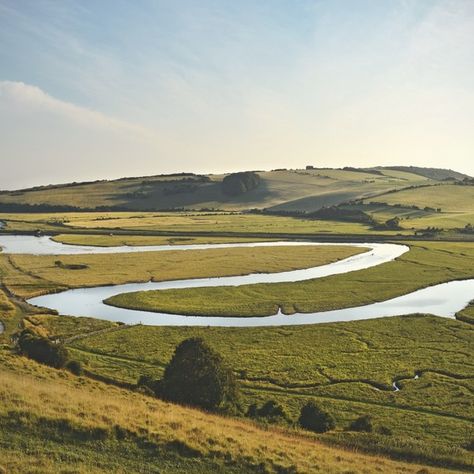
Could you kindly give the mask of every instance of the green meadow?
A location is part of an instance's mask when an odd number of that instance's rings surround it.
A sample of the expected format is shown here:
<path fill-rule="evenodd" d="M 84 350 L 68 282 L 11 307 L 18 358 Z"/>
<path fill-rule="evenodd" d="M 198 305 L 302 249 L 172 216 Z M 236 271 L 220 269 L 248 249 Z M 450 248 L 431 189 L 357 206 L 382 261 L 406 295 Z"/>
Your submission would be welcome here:
<path fill-rule="evenodd" d="M 107 303 L 115 306 L 168 313 L 219 316 L 266 316 L 274 314 L 281 308 L 282 312 L 290 315 L 296 312 L 314 312 L 368 304 L 408 293 L 420 288 L 455 279 L 474 278 L 474 248 L 471 243 L 453 242 L 417 242 L 410 244 L 410 251 L 393 261 L 366 270 L 299 282 L 268 284 L 244 285 L 236 287 L 215 287 L 141 292 L 121 294 L 110 298 Z"/>

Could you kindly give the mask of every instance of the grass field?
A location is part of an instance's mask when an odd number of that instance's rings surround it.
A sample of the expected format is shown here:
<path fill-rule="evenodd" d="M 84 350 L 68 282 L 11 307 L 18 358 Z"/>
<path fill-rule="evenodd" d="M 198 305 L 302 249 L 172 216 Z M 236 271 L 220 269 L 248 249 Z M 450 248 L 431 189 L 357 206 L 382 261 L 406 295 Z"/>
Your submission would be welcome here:
<path fill-rule="evenodd" d="M 107 300 L 109 304 L 122 307 L 169 313 L 218 316 L 266 316 L 275 314 L 279 307 L 286 314 L 297 312 L 314 312 L 362 305 L 384 300 L 410 292 L 420 288 L 450 280 L 474 277 L 474 246 L 470 243 L 423 242 L 425 243 L 412 243 L 410 251 L 394 261 L 361 271 L 326 277 L 321 279 L 287 283 L 248 285 L 233 287 L 216 287 L 140 292 L 118 295 Z"/>
<path fill-rule="evenodd" d="M 262 272 L 277 272 L 311 267 L 328 263 L 365 251 L 363 248 L 344 246 L 291 246 L 277 247 L 231 248 L 200 250 L 146 252 L 140 253 L 127 253 L 111 256 L 107 254 L 48 256 L 20 255 L 0 255 L 0 270 L 3 274 L 3 283 L 14 293 L 23 298 L 69 288 L 137 282 L 174 280 L 182 278 L 196 278 L 226 276 Z M 79 270 L 70 270 L 71 265 L 81 265 L 86 267 Z"/>
<path fill-rule="evenodd" d="M 450 184 L 440 184 L 435 186 L 403 190 L 374 197 L 364 201 L 365 205 L 356 207 L 368 213 L 380 222 L 392 217 L 397 216 L 403 220 L 401 224 L 404 229 L 424 229 L 428 227 L 435 227 L 443 229 L 463 228 L 467 224 L 474 224 L 474 186 L 465 186 Z M 370 205 L 374 201 L 387 204 L 386 206 Z M 420 209 L 414 209 L 410 206 L 416 206 Z"/>
<path fill-rule="evenodd" d="M 116 235 L 98 234 L 94 235 L 86 234 L 60 234 L 52 237 L 52 240 L 65 244 L 78 245 L 83 245 L 105 247 L 121 246 L 168 245 L 212 244 L 239 243 L 266 241 L 273 239 L 239 238 L 213 237 L 194 237 L 190 236 L 174 237 Z"/>
<path fill-rule="evenodd" d="M 10 355 L 4 350 L 0 352 L 0 443 L 2 454 L 0 466 L 7 473 L 72 472 L 80 474 L 110 472 L 175 473 L 179 472 L 200 473 L 239 473 L 243 472 L 268 473 L 371 473 L 386 472 L 414 474 L 421 472 L 422 466 L 393 461 L 327 446 L 313 436 L 289 429 L 271 428 L 263 429 L 251 423 L 217 416 L 186 408 L 164 403 L 139 394 L 109 386 L 84 378 L 76 378 L 62 371 L 41 367 L 33 362 Z M 429 473 L 445 473 L 453 471 L 430 468 Z"/>
<path fill-rule="evenodd" d="M 296 418 L 302 400 L 313 398 L 336 418 L 338 431 L 322 436 L 325 442 L 436 464 L 474 468 L 474 456 L 463 447 L 473 438 L 474 381 L 472 367 L 474 326 L 462 322 L 427 316 L 409 316 L 367 321 L 278 328 L 175 328 L 140 326 L 113 328 L 92 336 L 80 338 L 70 343 L 70 352 L 92 372 L 120 381 L 134 383 L 142 373 L 159 378 L 177 343 L 185 338 L 195 336 L 203 337 L 222 354 L 234 371 L 243 387 L 243 405 L 274 399 L 283 405 L 290 417 Z M 344 428 L 356 417 L 368 413 L 373 416 L 376 429 L 372 434 L 348 432 Z M 70 319 L 74 319 L 74 330 L 78 330 L 76 318 L 48 317 L 46 324 L 51 335 L 63 334 Z M 401 391 L 394 392 L 391 383 L 397 379 Z M 417 380 L 412 379 L 416 373 L 421 375 Z M 41 325 L 42 315 L 36 320 Z M 379 432 L 383 426 L 385 435 Z"/>
<path fill-rule="evenodd" d="M 207 233 L 207 238 L 218 239 L 218 233 L 237 233 L 241 238 L 248 234 L 259 234 L 271 237 L 271 234 L 286 234 L 290 235 L 299 234 L 366 234 L 374 232 L 369 226 L 359 223 L 328 221 L 279 216 L 239 213 L 207 212 L 126 213 L 119 212 L 115 213 L 70 213 L 48 214 L 0 214 L 0 221 L 6 222 L 5 230 L 9 232 L 33 232 L 37 230 L 51 234 L 80 234 L 81 230 L 98 234 L 98 238 L 111 233 L 121 234 L 132 233 L 143 239 L 154 233 Z M 383 234 L 395 234 L 399 232 L 384 231 Z M 188 235 L 179 237 L 193 237 Z"/>

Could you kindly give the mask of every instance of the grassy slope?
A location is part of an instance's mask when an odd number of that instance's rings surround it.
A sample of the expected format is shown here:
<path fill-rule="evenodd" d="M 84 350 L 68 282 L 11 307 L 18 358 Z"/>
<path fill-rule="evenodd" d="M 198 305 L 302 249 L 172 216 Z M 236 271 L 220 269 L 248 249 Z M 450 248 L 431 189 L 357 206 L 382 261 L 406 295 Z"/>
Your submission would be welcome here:
<path fill-rule="evenodd" d="M 474 224 L 474 186 L 464 186 L 448 184 L 405 190 L 374 197 L 364 201 L 366 206 L 357 206 L 370 214 L 379 221 L 383 221 L 391 217 L 397 216 L 404 219 L 401 225 L 405 228 L 423 229 L 429 227 L 437 227 L 446 229 L 463 227 L 467 224 Z M 387 204 L 387 206 L 373 206 L 367 205 L 374 201 Z M 442 210 L 441 212 L 423 211 L 425 207 Z M 412 205 L 418 206 L 421 210 L 409 209 Z M 392 207 L 398 204 L 405 207 Z"/>
<path fill-rule="evenodd" d="M 12 291 L 22 297 L 26 297 L 69 287 L 79 287 L 126 283 L 132 281 L 163 281 L 184 278 L 195 278 L 212 277 L 264 272 L 277 272 L 310 267 L 336 261 L 364 251 L 362 248 L 343 246 L 320 247 L 316 246 L 280 246 L 282 247 L 231 248 L 200 250 L 132 253 L 120 254 L 114 256 L 106 255 L 66 255 L 60 256 L 0 255 L 0 267 L 4 263 L 3 283 Z M 85 269 L 71 270 L 66 267 L 71 264 L 87 265 Z M 59 260 L 64 264 L 60 267 L 54 263 Z"/>
<path fill-rule="evenodd" d="M 141 292 L 118 295 L 108 300 L 109 304 L 124 307 L 169 313 L 203 315 L 254 316 L 266 316 L 275 314 L 279 306 L 286 315 L 296 312 L 311 312 L 363 305 L 408 293 L 417 289 L 449 280 L 474 277 L 474 249 L 471 243 L 427 243 L 411 243 L 411 250 L 394 261 L 365 270 L 313 280 L 291 283 L 244 285 L 236 287 L 193 288 L 187 289 Z"/>
<path fill-rule="evenodd" d="M 134 326 L 79 339 L 71 343 L 71 352 L 93 372 L 118 380 L 133 383 L 143 373 L 159 378 L 176 344 L 185 338 L 194 336 L 203 337 L 223 355 L 245 388 L 243 405 L 274 399 L 283 404 L 293 419 L 305 399 L 313 398 L 335 416 L 339 431 L 358 415 L 372 413 L 377 430 L 381 425 L 391 430 L 392 435 L 353 433 L 343 431 L 323 436 L 326 440 L 348 446 L 355 446 L 392 455 L 438 463 L 451 463 L 474 466 L 474 456 L 462 447 L 473 437 L 474 383 L 472 376 L 473 326 L 458 321 L 426 316 L 412 316 L 365 321 L 279 328 L 177 328 Z M 50 318 L 47 323 L 51 334 L 56 334 L 55 324 L 71 318 Z M 391 385 L 395 379 L 400 379 L 400 392 L 393 392 Z M 423 373 L 417 381 L 412 379 L 417 371 Z"/>
<path fill-rule="evenodd" d="M 264 172 L 259 173 L 262 180 L 258 188 L 238 197 L 230 197 L 222 194 L 220 182 L 224 176 L 210 176 L 211 182 L 195 183 L 196 187 L 190 192 L 169 193 L 164 191 L 171 186 L 165 182 L 171 178 L 163 177 L 131 178 L 115 181 L 100 182 L 35 190 L 18 191 L 0 194 L 0 203 L 12 203 L 70 205 L 85 208 L 101 206 L 125 206 L 133 210 L 181 208 L 203 208 L 242 209 L 271 207 L 289 203 L 288 208 L 308 210 L 390 189 L 400 188 L 410 185 L 430 182 L 427 178 L 410 173 L 384 170 L 384 176 L 360 172 L 325 169 L 306 171 L 300 170 Z"/>
<path fill-rule="evenodd" d="M 228 472 L 291 472 L 358 473 L 393 472 L 420 473 L 421 466 L 405 464 L 325 446 L 312 437 L 276 428 L 262 429 L 250 423 L 207 414 L 194 410 L 168 404 L 131 392 L 43 367 L 18 357 L 13 357 L 2 351 L 0 369 L 0 443 L 2 454 L 0 465 L 10 473 L 35 472 L 68 472 L 87 473 L 114 472 L 168 473 L 177 472 L 209 473 Z M 429 472 L 448 472 L 431 468 Z"/>

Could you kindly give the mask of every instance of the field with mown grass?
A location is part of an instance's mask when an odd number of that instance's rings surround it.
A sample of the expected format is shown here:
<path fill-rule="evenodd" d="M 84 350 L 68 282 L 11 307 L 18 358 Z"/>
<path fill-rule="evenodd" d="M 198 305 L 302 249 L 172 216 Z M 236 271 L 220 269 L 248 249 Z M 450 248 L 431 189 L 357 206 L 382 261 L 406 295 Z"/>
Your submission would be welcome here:
<path fill-rule="evenodd" d="M 260 427 L 248 421 L 226 418 L 170 404 L 136 393 L 45 367 L 2 350 L 0 354 L 0 442 L 1 452 L 0 467 L 8 473 L 41 472 L 76 472 L 80 474 L 109 472 L 218 473 L 264 472 L 271 473 L 376 473 L 380 472 L 413 473 L 425 472 L 420 465 L 399 462 L 329 446 L 320 442 L 315 436 L 288 428 Z M 429 473 L 446 473 L 451 471 L 429 467 Z"/>
<path fill-rule="evenodd" d="M 408 293 L 420 288 L 456 279 L 474 278 L 474 246 L 468 242 L 410 242 L 410 251 L 393 261 L 364 270 L 340 275 L 335 275 L 319 279 L 285 283 L 246 285 L 235 287 L 213 287 L 137 292 L 118 295 L 108 299 L 107 303 L 114 306 L 168 313 L 214 316 L 267 316 L 275 314 L 279 308 L 286 314 L 322 311 L 363 305 L 388 299 Z"/>

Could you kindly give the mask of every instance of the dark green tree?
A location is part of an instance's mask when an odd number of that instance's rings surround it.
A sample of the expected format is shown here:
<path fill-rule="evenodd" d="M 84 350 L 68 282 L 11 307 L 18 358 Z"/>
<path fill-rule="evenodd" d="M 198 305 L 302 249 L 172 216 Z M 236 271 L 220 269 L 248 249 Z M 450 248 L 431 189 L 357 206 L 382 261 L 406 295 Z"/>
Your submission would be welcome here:
<path fill-rule="evenodd" d="M 165 370 L 164 376 L 159 385 L 159 391 L 158 395 L 167 400 L 178 403 L 200 407 L 208 410 L 227 409 L 235 407 L 238 396 L 238 391 L 236 382 L 232 372 L 223 362 L 222 357 L 200 338 L 189 338 L 178 345 L 172 358 Z"/>
<path fill-rule="evenodd" d="M 333 417 L 329 414 L 320 409 L 313 401 L 308 401 L 301 409 L 300 416 L 298 421 L 301 427 L 310 431 L 319 433 L 323 433 L 335 428 L 335 423 Z"/>
<path fill-rule="evenodd" d="M 68 359 L 68 353 L 65 347 L 61 344 L 56 344 L 44 337 L 38 335 L 27 329 L 21 332 L 18 338 L 17 344 L 19 349 L 22 354 L 36 361 L 56 368 L 60 368 L 64 367 Z"/>

